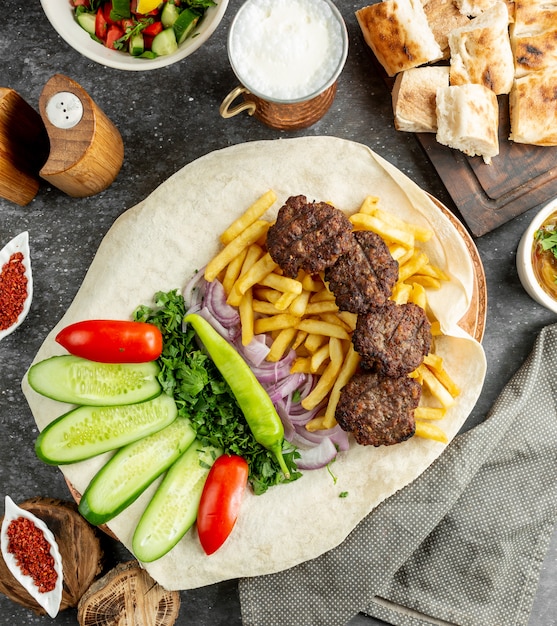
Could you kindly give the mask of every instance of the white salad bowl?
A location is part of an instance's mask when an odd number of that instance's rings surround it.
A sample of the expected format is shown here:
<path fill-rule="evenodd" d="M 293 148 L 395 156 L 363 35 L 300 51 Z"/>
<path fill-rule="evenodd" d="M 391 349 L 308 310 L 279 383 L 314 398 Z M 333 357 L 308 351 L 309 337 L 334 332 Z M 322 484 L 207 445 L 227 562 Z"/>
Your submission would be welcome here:
<path fill-rule="evenodd" d="M 86 57 L 100 64 L 116 69 L 134 71 L 141 71 L 157 69 L 170 65 L 185 58 L 201 47 L 209 38 L 217 28 L 223 17 L 228 4 L 228 0 L 216 0 L 217 5 L 208 9 L 193 34 L 189 37 L 171 54 L 157 57 L 153 59 L 133 57 L 126 52 L 109 49 L 93 39 L 78 23 L 75 18 L 74 9 L 71 5 L 69 0 L 41 0 L 42 7 L 52 26 L 69 45 Z"/>
<path fill-rule="evenodd" d="M 520 280 L 524 288 L 531 298 L 543 306 L 557 314 L 557 300 L 543 289 L 535 274 L 533 264 L 533 250 L 535 233 L 550 216 L 557 212 L 557 198 L 555 198 L 543 206 L 533 219 L 521 238 L 517 251 L 516 260 L 517 269 Z"/>

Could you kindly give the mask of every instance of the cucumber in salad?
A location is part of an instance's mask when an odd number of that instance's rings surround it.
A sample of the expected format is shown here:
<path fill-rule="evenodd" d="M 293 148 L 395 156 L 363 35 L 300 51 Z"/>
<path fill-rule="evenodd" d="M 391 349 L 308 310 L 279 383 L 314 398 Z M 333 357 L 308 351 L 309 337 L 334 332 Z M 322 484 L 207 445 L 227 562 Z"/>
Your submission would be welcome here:
<path fill-rule="evenodd" d="M 143 7 L 137 0 L 70 0 L 75 12 L 76 21 L 93 39 L 106 47 L 128 53 L 136 57 L 151 58 L 171 54 L 189 37 L 194 35 L 195 29 L 209 7 L 217 5 L 213 0 L 161 0 L 154 9 L 141 14 L 138 10 Z M 152 7 L 153 3 L 148 4 L 147 8 Z"/>

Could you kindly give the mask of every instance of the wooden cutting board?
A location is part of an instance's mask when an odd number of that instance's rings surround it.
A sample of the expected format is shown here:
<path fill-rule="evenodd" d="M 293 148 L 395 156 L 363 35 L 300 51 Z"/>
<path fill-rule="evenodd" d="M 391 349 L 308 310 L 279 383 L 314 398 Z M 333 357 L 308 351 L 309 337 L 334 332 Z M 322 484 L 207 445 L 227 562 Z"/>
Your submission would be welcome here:
<path fill-rule="evenodd" d="M 493 158 L 490 165 L 484 164 L 482 157 L 468 157 L 459 151 L 448 148 L 439 144 L 432 133 L 418 133 L 417 138 L 435 168 L 473 235 L 480 237 L 520 214 L 552 198 L 557 195 L 557 147 L 541 147 L 514 143 L 508 140 L 510 126 L 508 96 L 499 96 L 500 109 L 499 132 L 500 154 Z"/>

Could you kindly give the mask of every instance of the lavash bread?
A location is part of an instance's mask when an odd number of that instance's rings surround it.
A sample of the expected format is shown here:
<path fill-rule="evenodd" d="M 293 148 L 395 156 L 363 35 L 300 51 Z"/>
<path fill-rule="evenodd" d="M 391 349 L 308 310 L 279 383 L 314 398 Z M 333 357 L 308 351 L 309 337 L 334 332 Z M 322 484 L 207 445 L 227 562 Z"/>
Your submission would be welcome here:
<path fill-rule="evenodd" d="M 511 130 L 509 137 L 513 142 L 543 146 L 552 146 L 557 145 L 557 66 L 540 72 L 533 72 L 522 77 L 516 79 L 509 98 Z"/>
<path fill-rule="evenodd" d="M 448 33 L 454 29 L 465 25 L 470 21 L 466 14 L 461 13 L 453 0 L 425 0 L 423 6 L 426 17 L 433 34 L 443 53 L 443 58 L 448 59 L 450 52 L 448 38 Z"/>
<path fill-rule="evenodd" d="M 492 90 L 478 84 L 465 84 L 438 88 L 436 96 L 436 110 L 438 127 L 436 138 L 439 143 L 459 150 L 470 156 L 481 155 L 486 163 L 491 163 L 491 158 L 499 154 L 498 131 L 498 107 L 497 98 Z"/>
<path fill-rule="evenodd" d="M 394 118 L 394 125 L 397 130 L 411 132 L 437 132 L 436 97 L 437 88 L 449 86 L 449 66 L 424 66 L 416 68 L 412 68 L 398 74 L 396 78 L 392 92 L 392 99 Z"/>
<path fill-rule="evenodd" d="M 443 57 L 443 53 L 433 34 L 428 22 L 420 0 L 386 0 L 364 7 L 355 13 L 365 40 L 389 76 L 394 76 L 399 72 L 414 67 L 439 60 Z"/>
<path fill-rule="evenodd" d="M 535 0 L 517 0 L 515 7 L 515 19 L 510 32 L 515 65 L 515 76 L 520 77 L 532 71 L 540 71 L 552 67 L 557 67 L 557 3 L 550 0 L 545 1 Z"/>
<path fill-rule="evenodd" d="M 507 5 L 500 1 L 479 16 L 472 19 L 468 25 L 455 29 L 449 33 L 450 59 L 451 66 L 450 75 L 450 85 L 461 85 L 469 83 L 481 84 L 490 89 L 496 94 L 508 94 L 512 86 L 514 77 L 514 63 L 509 34 L 509 21 Z"/>

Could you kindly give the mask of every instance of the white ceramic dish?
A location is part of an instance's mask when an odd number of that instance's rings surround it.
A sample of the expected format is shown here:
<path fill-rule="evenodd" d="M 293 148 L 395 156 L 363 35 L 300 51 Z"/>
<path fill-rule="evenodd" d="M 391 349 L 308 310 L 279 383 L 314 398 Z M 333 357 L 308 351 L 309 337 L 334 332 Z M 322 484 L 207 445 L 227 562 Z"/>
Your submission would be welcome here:
<path fill-rule="evenodd" d="M 548 294 L 540 285 L 534 273 L 532 262 L 532 249 L 535 233 L 550 215 L 557 212 L 557 198 L 554 198 L 541 209 L 536 215 L 524 233 L 521 239 L 517 250 L 516 261 L 517 269 L 520 280 L 524 288 L 531 298 L 543 306 L 557 314 L 557 301 Z"/>
<path fill-rule="evenodd" d="M 27 297 L 23 309 L 15 323 L 5 330 L 0 330 L 0 340 L 12 333 L 23 322 L 27 315 L 31 305 L 33 292 L 33 286 L 28 232 L 26 230 L 15 237 L 0 250 L 0 270 L 9 260 L 11 255 L 17 252 L 21 252 L 24 258 L 25 274 L 27 278 Z"/>
<path fill-rule="evenodd" d="M 30 512 L 16 505 L 9 496 L 5 496 L 5 513 L 0 534 L 0 545 L 3 558 L 9 570 L 16 579 L 33 598 L 46 610 L 50 617 L 54 618 L 58 613 L 62 597 L 63 583 L 63 574 L 62 561 L 56 540 L 53 534 L 44 522 Z M 42 532 L 50 547 L 50 553 L 54 560 L 54 568 L 57 574 L 56 584 L 53 590 L 48 592 L 40 592 L 30 575 L 23 574 L 14 555 L 8 551 L 9 544 L 8 529 L 10 523 L 21 517 L 29 520 Z"/>
<path fill-rule="evenodd" d="M 170 65 L 185 58 L 201 47 L 209 38 L 222 20 L 228 4 L 228 0 L 218 0 L 218 5 L 208 9 L 194 34 L 181 44 L 176 52 L 153 59 L 136 58 L 124 52 L 109 49 L 92 39 L 88 33 L 76 22 L 74 12 L 69 0 L 41 0 L 42 7 L 50 23 L 62 38 L 72 47 L 86 57 L 100 64 L 117 69 L 133 71 L 141 71 L 157 69 Z"/>

